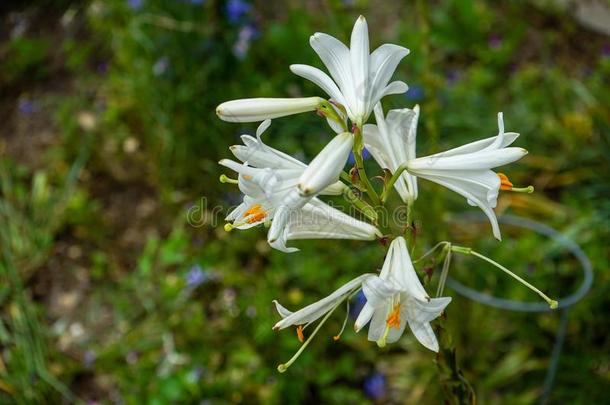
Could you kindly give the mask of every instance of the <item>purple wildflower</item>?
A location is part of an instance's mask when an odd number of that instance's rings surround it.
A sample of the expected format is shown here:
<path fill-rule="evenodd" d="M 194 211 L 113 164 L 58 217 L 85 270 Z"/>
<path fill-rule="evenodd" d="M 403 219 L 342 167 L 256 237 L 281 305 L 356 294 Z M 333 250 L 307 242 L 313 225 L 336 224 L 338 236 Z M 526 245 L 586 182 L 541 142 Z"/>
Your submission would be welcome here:
<path fill-rule="evenodd" d="M 240 29 L 238 39 L 233 47 L 233 52 L 235 56 L 239 59 L 244 59 L 249 51 L 251 41 L 257 37 L 258 37 L 259 33 L 255 26 L 251 25 L 246 25 Z"/>
<path fill-rule="evenodd" d="M 610 59 L 610 43 L 605 43 L 602 48 L 601 53 L 602 58 L 609 59 Z"/>
<path fill-rule="evenodd" d="M 371 157 L 370 152 L 369 153 L 368 149 L 364 148 L 362 152 L 363 161 Z M 351 164 L 355 164 L 355 158 L 352 151 L 349 155 L 348 158 L 348 163 Z"/>
<path fill-rule="evenodd" d="M 498 49 L 502 46 L 503 42 L 503 38 L 501 36 L 497 35 L 493 35 L 489 38 L 488 42 L 489 46 L 493 49 L 497 50 Z"/>
<path fill-rule="evenodd" d="M 379 399 L 385 396 L 386 390 L 386 379 L 384 375 L 378 372 L 375 372 L 367 377 L 364 382 L 364 386 L 363 387 L 366 395 L 374 399 Z"/>
<path fill-rule="evenodd" d="M 350 303 L 350 314 L 348 315 L 354 319 L 356 319 L 364 306 L 367 300 L 362 290 L 360 290 L 352 300 Z"/>
<path fill-rule="evenodd" d="M 138 10 L 142 8 L 143 4 L 143 0 L 127 0 L 127 3 L 129 7 L 133 10 Z"/>
<path fill-rule="evenodd" d="M 186 275 L 185 280 L 186 278 L 187 287 L 190 289 L 194 289 L 208 280 L 209 280 L 209 275 L 205 272 L 203 270 L 199 264 L 192 266 L 188 273 Z"/>
<path fill-rule="evenodd" d="M 153 72 L 155 76 L 159 76 L 166 72 L 169 67 L 170 63 L 170 59 L 166 57 L 162 57 L 157 60 L 153 66 Z"/>
<path fill-rule="evenodd" d="M 33 113 L 37 111 L 37 107 L 34 102 L 28 99 L 20 99 L 18 105 L 18 109 L 21 114 L 25 116 L 29 116 L 33 114 Z"/>
<path fill-rule="evenodd" d="M 424 88 L 418 85 L 411 85 L 406 94 L 406 98 L 411 101 L 419 101 L 423 99 L 425 95 Z"/>
<path fill-rule="evenodd" d="M 97 354 L 92 350 L 87 350 L 84 354 L 83 358 L 83 362 L 86 367 L 91 367 L 95 362 L 97 358 Z"/>
<path fill-rule="evenodd" d="M 226 5 L 226 9 L 227 17 L 230 23 L 238 23 L 244 16 L 250 12 L 252 5 L 242 0 L 229 0 Z"/>

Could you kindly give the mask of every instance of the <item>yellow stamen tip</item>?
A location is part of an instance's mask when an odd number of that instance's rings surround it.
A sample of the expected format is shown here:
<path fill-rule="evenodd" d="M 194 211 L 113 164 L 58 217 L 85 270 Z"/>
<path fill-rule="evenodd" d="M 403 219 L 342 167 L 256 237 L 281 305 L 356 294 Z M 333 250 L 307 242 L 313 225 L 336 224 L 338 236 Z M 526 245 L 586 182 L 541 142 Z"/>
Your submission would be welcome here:
<path fill-rule="evenodd" d="M 277 368 L 278 372 L 283 373 L 288 370 L 286 369 L 289 368 L 285 365 L 283 364 L 281 364 L 277 366 Z"/>
<path fill-rule="evenodd" d="M 231 230 L 234 229 L 233 225 L 229 223 L 227 223 L 224 226 L 224 230 L 227 232 L 233 231 Z"/>
<path fill-rule="evenodd" d="M 553 309 L 557 309 L 558 307 L 558 301 L 554 300 L 551 300 L 549 303 L 550 308 Z"/>
<path fill-rule="evenodd" d="M 340 335 L 335 335 L 337 336 L 333 336 L 333 340 L 336 341 L 338 341 L 340 339 Z"/>
<path fill-rule="evenodd" d="M 221 183 L 238 184 L 238 180 L 230 178 L 224 174 L 222 174 L 221 176 L 220 174 L 219 180 Z"/>

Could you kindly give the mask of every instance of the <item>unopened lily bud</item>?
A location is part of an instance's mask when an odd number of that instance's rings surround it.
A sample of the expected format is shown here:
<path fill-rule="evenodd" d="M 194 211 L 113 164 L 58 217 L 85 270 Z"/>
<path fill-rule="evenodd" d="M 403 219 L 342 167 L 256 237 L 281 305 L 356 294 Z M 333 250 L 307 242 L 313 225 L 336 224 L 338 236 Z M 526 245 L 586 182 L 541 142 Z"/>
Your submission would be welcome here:
<path fill-rule="evenodd" d="M 219 118 L 228 122 L 256 122 L 304 112 L 313 111 L 317 109 L 325 100 L 319 97 L 309 97 L 305 98 L 257 98 L 241 99 L 224 102 L 216 108 L 216 112 Z"/>
<path fill-rule="evenodd" d="M 324 189 L 338 180 L 341 172 L 347 160 L 349 153 L 352 149 L 353 145 L 353 135 L 347 132 L 344 132 L 334 137 L 316 157 L 312 161 L 300 177 L 298 185 L 299 191 L 303 196 L 308 196 L 318 194 Z"/>

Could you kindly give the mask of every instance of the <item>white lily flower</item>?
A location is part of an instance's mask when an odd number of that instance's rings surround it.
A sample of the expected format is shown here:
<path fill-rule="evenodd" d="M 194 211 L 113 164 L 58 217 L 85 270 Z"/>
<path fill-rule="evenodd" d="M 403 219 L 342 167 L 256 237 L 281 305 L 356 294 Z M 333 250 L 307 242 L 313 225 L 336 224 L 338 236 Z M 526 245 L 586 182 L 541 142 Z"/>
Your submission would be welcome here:
<path fill-rule="evenodd" d="M 363 274 L 345 284 L 328 296 L 295 312 L 290 311 L 284 307 L 276 300 L 273 301 L 279 314 L 283 319 L 276 323 L 273 327 L 274 330 L 280 330 L 290 326 L 307 325 L 315 321 L 335 308 L 353 293 L 361 288 L 362 283 L 365 279 L 376 276 L 373 274 Z"/>
<path fill-rule="evenodd" d="M 500 189 L 530 192 L 534 189 L 515 189 L 503 174 L 494 172 L 490 169 L 519 160 L 528 153 L 525 149 L 517 147 L 506 147 L 515 141 L 519 134 L 513 132 L 505 133 L 502 113 L 498 113 L 498 120 L 499 132 L 497 136 L 477 141 L 437 154 L 408 161 L 407 171 L 416 176 L 435 182 L 448 188 L 465 197 L 469 204 L 480 207 L 491 222 L 493 234 L 500 241 L 501 235 L 497 219 L 493 210 L 497 203 L 498 194 Z"/>
<path fill-rule="evenodd" d="M 265 120 L 257 129 L 256 138 L 248 135 L 242 135 L 243 145 L 235 145 L 231 147 L 231 152 L 244 163 L 240 163 L 227 159 L 223 159 L 218 163 L 239 173 L 238 182 L 238 187 L 244 194 L 244 201 L 226 217 L 226 221 L 233 221 L 231 228 L 245 229 L 272 220 L 278 207 L 283 206 L 290 208 L 300 208 L 309 201 L 311 197 L 300 197 L 296 190 L 300 177 L 308 166 L 298 160 L 280 151 L 265 145 L 261 139 L 261 135 L 271 124 L 271 120 Z M 320 194 L 331 195 L 340 195 L 346 186 L 338 181 L 321 190 Z"/>
<path fill-rule="evenodd" d="M 415 271 L 408 252 L 406 242 L 403 237 L 398 237 L 391 244 L 382 269 L 380 275 L 363 280 L 363 291 L 367 300 L 355 323 L 355 328 L 357 332 L 370 322 L 368 337 L 369 341 L 376 341 L 380 347 L 398 340 L 403 333 L 407 323 L 417 340 L 428 349 L 438 352 L 438 343 L 435 335 L 430 325 L 431 321 L 439 316 L 450 302 L 452 297 L 430 298 L 424 289 Z"/>
<path fill-rule="evenodd" d="M 349 48 L 332 36 L 322 33 L 316 33 L 310 37 L 310 44 L 327 68 L 331 77 L 319 69 L 308 65 L 297 64 L 289 66 L 292 72 L 311 81 L 322 89 L 335 101 L 344 106 L 350 119 L 360 127 L 366 122 L 375 104 L 383 97 L 390 94 L 399 94 L 407 91 L 408 87 L 404 82 L 396 81 L 388 84 L 398 64 L 410 51 L 406 48 L 391 44 L 384 44 L 371 53 L 369 49 L 368 26 L 365 18 L 361 15 L 354 24 Z"/>
<path fill-rule="evenodd" d="M 285 246 L 288 240 L 316 239 L 339 239 L 362 240 L 373 240 L 383 235 L 375 226 L 359 220 L 323 202 L 317 198 L 313 198 L 299 210 L 291 209 L 285 206 L 276 211 L 276 215 L 268 234 L 268 241 L 271 246 L 279 250 L 289 253 L 298 251 L 297 248 Z"/>
<path fill-rule="evenodd" d="M 302 239 L 338 239 L 371 240 L 382 234 L 374 226 L 356 219 L 330 206 L 314 197 L 318 194 L 331 195 L 340 195 L 346 186 L 337 180 L 351 146 L 352 134 L 346 133 L 336 137 L 320 154 L 312 163 L 316 169 L 313 175 L 304 176 L 310 167 L 290 156 L 264 144 L 261 139 L 261 134 L 270 126 L 270 120 L 265 120 L 258 128 L 256 138 L 248 135 L 241 136 L 244 144 L 231 147 L 232 152 L 243 164 L 228 159 L 220 160 L 220 164 L 239 173 L 237 183 L 244 196 L 243 202 L 225 218 L 232 224 L 227 224 L 226 229 L 245 229 L 271 221 L 271 226 L 268 233 L 268 240 L 271 246 L 285 252 L 293 252 L 299 249 L 286 247 L 287 240 Z M 317 187 L 316 192 L 303 196 L 299 187 L 304 177 L 312 180 L 306 183 Z M 336 160 L 337 151 L 342 151 Z M 337 161 L 328 165 L 328 161 Z M 327 173 L 320 177 L 318 173 Z"/>
<path fill-rule="evenodd" d="M 220 104 L 216 109 L 217 116 L 226 122 L 256 122 L 268 119 L 277 118 L 289 115 L 316 110 L 325 100 L 319 97 L 309 97 L 305 98 L 253 98 L 233 100 Z"/>
<path fill-rule="evenodd" d="M 334 137 L 312 161 L 304 171 L 299 179 L 298 189 L 303 196 L 308 196 L 318 194 L 319 192 L 337 181 L 352 149 L 354 140 L 353 135 L 347 131 Z"/>
<path fill-rule="evenodd" d="M 363 132 L 364 144 L 379 165 L 393 173 L 402 165 L 416 158 L 416 137 L 419 114 L 419 106 L 417 105 L 412 109 L 407 108 L 394 110 L 390 110 L 384 119 L 381 103 L 377 103 L 374 109 L 377 125 L 365 124 Z M 417 199 L 418 191 L 416 177 L 404 170 L 398 179 L 393 185 L 405 203 L 410 203 Z"/>

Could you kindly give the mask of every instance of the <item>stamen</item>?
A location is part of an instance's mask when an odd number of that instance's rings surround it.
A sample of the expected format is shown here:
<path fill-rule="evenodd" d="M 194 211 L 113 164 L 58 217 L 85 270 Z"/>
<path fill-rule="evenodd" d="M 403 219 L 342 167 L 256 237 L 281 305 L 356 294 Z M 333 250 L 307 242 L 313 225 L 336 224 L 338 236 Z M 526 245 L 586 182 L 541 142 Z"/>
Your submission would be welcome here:
<path fill-rule="evenodd" d="M 346 314 L 341 328 L 338 334 L 334 336 L 333 335 L 333 340 L 337 342 L 340 338 L 345 329 L 347 321 L 349 316 L 350 304 L 349 305 L 350 301 L 349 298 L 346 302 Z"/>
<path fill-rule="evenodd" d="M 255 222 L 259 222 L 263 220 L 267 215 L 263 208 L 260 204 L 254 204 L 249 208 L 245 211 L 243 216 L 246 222 L 250 224 Z"/>
<path fill-rule="evenodd" d="M 513 186 L 513 184 L 508 178 L 505 174 L 498 172 L 497 174 L 501 181 L 501 184 L 500 189 L 505 191 L 509 191 L 525 193 L 533 193 L 534 191 L 534 187 L 530 185 L 530 186 L 518 188 Z"/>
<path fill-rule="evenodd" d="M 222 174 L 219 179 L 220 182 L 224 184 L 225 183 L 234 184 L 238 184 L 238 180 L 230 178 L 224 174 Z"/>
<path fill-rule="evenodd" d="M 388 317 L 386 321 L 388 328 L 392 327 L 399 330 L 401 321 L 400 318 L 400 304 L 398 303 L 394 305 L 393 310 Z"/>
<path fill-rule="evenodd" d="M 232 224 L 228 223 L 227 222 L 224 226 L 224 230 L 227 232 L 233 231 L 234 227 Z"/>
<path fill-rule="evenodd" d="M 507 274 L 527 287 L 531 290 L 535 292 L 548 303 L 551 309 L 556 309 L 558 306 L 558 301 L 553 300 L 537 288 L 522 278 L 505 267 L 501 265 L 495 261 L 467 247 L 456 246 L 452 246 L 451 249 L 452 251 L 468 255 L 472 255 L 481 259 L 491 264 Z"/>
<path fill-rule="evenodd" d="M 296 331 L 298 339 L 302 344 L 304 341 L 303 327 L 302 325 L 298 325 Z"/>
<path fill-rule="evenodd" d="M 505 174 L 503 173 L 498 172 L 497 175 L 500 179 L 501 180 L 501 184 L 500 189 L 503 190 L 509 191 L 513 188 L 513 184 Z"/>

